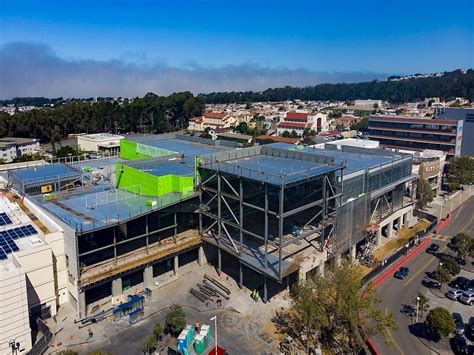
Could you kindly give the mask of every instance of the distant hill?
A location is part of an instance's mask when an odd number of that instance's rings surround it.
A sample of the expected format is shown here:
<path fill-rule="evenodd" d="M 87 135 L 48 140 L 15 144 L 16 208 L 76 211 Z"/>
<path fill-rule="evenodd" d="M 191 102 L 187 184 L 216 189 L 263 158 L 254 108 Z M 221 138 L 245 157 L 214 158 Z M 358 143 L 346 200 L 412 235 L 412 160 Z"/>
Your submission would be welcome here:
<path fill-rule="evenodd" d="M 418 74 L 407 78 L 397 77 L 391 77 L 385 81 L 375 81 L 357 83 L 322 84 L 300 88 L 288 87 L 268 89 L 262 92 L 219 92 L 199 95 L 205 98 L 206 103 L 236 103 L 270 101 L 279 101 L 299 99 L 304 100 L 330 100 L 345 101 L 359 99 L 379 99 L 396 103 L 412 102 L 421 99 L 432 97 L 439 97 L 443 99 L 454 97 L 463 97 L 474 102 L 474 70 L 470 69 L 466 71 L 458 70 L 437 75 L 429 76 Z"/>

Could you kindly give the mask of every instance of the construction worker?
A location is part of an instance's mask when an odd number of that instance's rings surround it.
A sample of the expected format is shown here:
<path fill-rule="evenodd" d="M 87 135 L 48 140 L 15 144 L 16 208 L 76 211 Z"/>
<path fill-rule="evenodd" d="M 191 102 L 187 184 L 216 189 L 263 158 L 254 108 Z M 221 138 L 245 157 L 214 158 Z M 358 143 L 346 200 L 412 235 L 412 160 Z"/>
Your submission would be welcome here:
<path fill-rule="evenodd" d="M 259 298 L 260 298 L 258 289 L 256 292 L 255 299 L 255 301 L 258 302 Z"/>
<path fill-rule="evenodd" d="M 256 289 L 254 289 L 251 294 L 251 298 L 255 300 L 256 294 Z"/>

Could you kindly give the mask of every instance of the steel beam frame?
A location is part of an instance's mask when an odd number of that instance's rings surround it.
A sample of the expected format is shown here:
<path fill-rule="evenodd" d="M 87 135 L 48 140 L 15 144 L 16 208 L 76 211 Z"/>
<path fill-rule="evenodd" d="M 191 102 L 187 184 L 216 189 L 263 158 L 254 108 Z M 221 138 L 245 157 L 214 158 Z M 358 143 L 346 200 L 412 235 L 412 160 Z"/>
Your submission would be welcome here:
<path fill-rule="evenodd" d="M 340 191 L 334 186 L 339 182 L 331 181 L 330 176 L 336 177 L 335 171 L 324 173 L 315 178 L 302 180 L 298 184 L 310 183 L 320 179 L 322 184 L 322 198 L 312 201 L 288 211 L 285 211 L 285 194 L 288 187 L 299 185 L 294 182 L 287 184 L 283 175 L 281 184 L 277 186 L 262 181 L 263 188 L 255 186 L 255 182 L 240 175 L 235 175 L 217 170 L 212 170 L 211 177 L 199 183 L 201 192 L 199 214 L 199 229 L 202 237 L 215 244 L 218 250 L 218 272 L 222 270 L 222 251 L 231 251 L 238 258 L 239 266 L 239 285 L 243 279 L 242 265 L 249 267 L 266 277 L 269 276 L 281 283 L 285 276 L 283 268 L 283 261 L 290 257 L 286 251 L 284 256 L 284 248 L 310 236 L 297 236 L 287 240 L 283 240 L 285 218 L 292 216 L 314 207 L 322 206 L 303 226 L 304 228 L 317 221 L 319 225 L 314 231 L 321 234 L 316 238 L 322 239 L 320 243 L 322 249 L 326 244 L 325 230 L 330 228 L 334 231 L 335 220 L 334 211 L 330 209 L 330 202 L 334 200 L 334 207 L 341 205 L 342 187 L 342 177 L 340 183 Z M 244 234 L 255 238 L 263 243 L 258 247 L 262 252 L 263 265 L 260 270 L 246 260 L 244 256 Z M 264 228 L 263 233 L 256 233 L 249 230 L 244 226 L 245 217 L 249 212 L 243 212 L 246 207 L 263 213 Z M 269 192 L 270 185 L 278 190 L 278 211 L 270 211 Z M 269 240 L 269 216 L 275 217 L 278 222 L 278 234 L 274 240 Z M 264 199 L 263 207 L 257 206 L 249 200 L 260 195 Z M 278 252 L 278 265 L 269 262 L 269 254 Z M 244 196 L 244 186 L 248 186 L 253 192 Z M 217 211 L 215 204 L 212 211 L 208 207 L 217 198 Z M 229 232 L 228 225 L 235 230 L 235 234 Z M 210 198 L 204 201 L 202 197 L 203 193 Z M 290 255 L 297 255 L 302 250 L 298 250 Z M 334 232 L 329 232 L 327 237 L 333 236 Z M 211 180 L 214 187 L 207 186 Z M 224 186 L 231 191 L 222 191 Z M 206 217 L 207 227 L 202 221 Z M 336 171 L 341 171 L 342 176 L 343 166 Z M 214 186 L 217 179 L 217 190 Z"/>

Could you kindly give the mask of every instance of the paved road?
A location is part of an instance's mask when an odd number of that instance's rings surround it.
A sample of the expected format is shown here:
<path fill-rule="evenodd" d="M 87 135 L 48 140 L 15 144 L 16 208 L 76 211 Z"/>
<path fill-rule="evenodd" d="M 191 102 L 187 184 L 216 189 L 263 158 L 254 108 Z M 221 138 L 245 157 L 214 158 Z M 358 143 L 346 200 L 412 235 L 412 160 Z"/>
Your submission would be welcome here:
<path fill-rule="evenodd" d="M 404 354 L 402 355 L 415 354 L 420 355 L 433 353 L 420 340 L 410 333 L 409 326 L 415 321 L 401 312 L 402 304 L 412 305 L 417 304 L 415 300 L 418 292 L 426 293 L 426 289 L 421 283 L 427 272 L 435 269 L 439 262 L 437 258 L 423 250 L 405 264 L 410 270 L 410 274 L 408 278 L 404 280 L 400 280 L 390 277 L 378 287 L 378 293 L 382 300 L 379 306 L 382 310 L 386 311 L 390 310 L 399 325 L 399 330 L 390 332 L 395 344 L 393 348 L 387 347 L 379 336 L 374 339 L 375 343 L 381 354 Z M 474 236 L 474 198 L 472 197 L 465 204 L 453 212 L 453 220 L 447 228 L 442 232 L 443 236 L 432 236 L 440 246 L 440 252 L 447 251 L 447 236 L 452 236 L 462 231 Z"/>

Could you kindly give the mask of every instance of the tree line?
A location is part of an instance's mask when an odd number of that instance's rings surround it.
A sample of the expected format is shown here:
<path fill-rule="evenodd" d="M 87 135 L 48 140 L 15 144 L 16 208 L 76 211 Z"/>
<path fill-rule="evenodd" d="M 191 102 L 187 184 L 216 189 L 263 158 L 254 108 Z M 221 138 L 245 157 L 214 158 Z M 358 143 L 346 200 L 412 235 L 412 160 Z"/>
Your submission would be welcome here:
<path fill-rule="evenodd" d="M 269 101 L 302 100 L 327 100 L 348 101 L 358 99 L 379 99 L 395 103 L 411 102 L 431 97 L 439 97 L 446 100 L 457 97 L 463 97 L 474 102 L 474 69 L 469 69 L 465 74 L 460 70 L 446 73 L 438 77 L 416 78 L 394 81 L 375 81 L 355 83 L 322 84 L 300 88 L 287 86 L 282 88 L 271 88 L 261 92 L 216 92 L 199 95 L 205 98 L 206 103 L 236 103 Z"/>
<path fill-rule="evenodd" d="M 63 138 L 72 133 L 90 133 L 109 132 L 113 133 L 136 132 L 162 133 L 179 130 L 187 127 L 189 119 L 194 116 L 201 115 L 204 109 L 204 98 L 195 96 L 189 92 L 179 92 L 165 97 L 150 93 L 141 98 L 119 100 L 98 100 L 94 102 L 78 100 L 63 103 L 54 107 L 45 107 L 23 112 L 17 112 L 11 115 L 0 111 L 0 137 L 8 136 L 36 138 L 43 142 L 57 143 Z"/>

